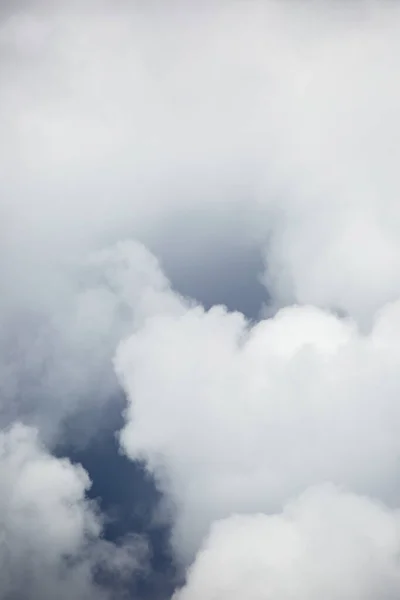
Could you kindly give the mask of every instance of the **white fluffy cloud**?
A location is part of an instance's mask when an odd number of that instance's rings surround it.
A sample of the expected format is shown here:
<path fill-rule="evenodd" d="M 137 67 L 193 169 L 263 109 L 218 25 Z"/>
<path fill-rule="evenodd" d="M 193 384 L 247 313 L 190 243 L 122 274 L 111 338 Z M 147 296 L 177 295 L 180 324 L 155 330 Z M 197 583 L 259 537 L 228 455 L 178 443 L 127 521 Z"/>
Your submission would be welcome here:
<path fill-rule="evenodd" d="M 55 459 L 41 445 L 35 430 L 16 424 L 10 430 L 0 433 L 0 486 L 2 491 L 0 501 L 0 570 L 1 574 L 0 595 L 1 600 L 23 598 L 29 600 L 50 599 L 56 596 L 63 599 L 74 597 L 80 599 L 108 598 L 111 590 L 114 598 L 118 597 L 118 585 L 141 566 L 145 548 L 141 540 L 118 547 L 101 540 L 101 520 L 95 509 L 85 497 L 90 481 L 85 471 L 79 466 L 74 466 L 67 460 Z M 95 581 L 99 574 L 113 578 L 115 589 L 109 590 Z"/>
<path fill-rule="evenodd" d="M 286 499 L 314 484 L 329 481 L 397 503 L 400 498 L 400 490 L 396 482 L 400 448 L 398 437 L 399 353 L 400 303 L 386 308 L 378 318 L 370 335 L 361 335 L 354 324 L 312 307 L 295 307 L 284 309 L 273 318 L 250 327 L 241 314 L 229 314 L 219 307 L 205 313 L 201 308 L 190 309 L 182 316 L 161 316 L 150 319 L 144 327 L 121 346 L 115 365 L 131 401 L 127 424 L 122 434 L 123 446 L 132 458 L 144 458 L 163 488 L 173 499 L 176 506 L 175 545 L 183 557 L 192 556 L 213 521 L 233 512 L 278 511 Z"/>
<path fill-rule="evenodd" d="M 333 487 L 328 486 L 310 490 L 296 501 L 288 504 L 282 513 L 272 516 L 257 514 L 249 516 L 233 516 L 214 525 L 209 537 L 200 551 L 195 566 L 189 571 L 187 587 L 175 596 L 176 600 L 202 600 L 210 598 L 237 600 L 245 597 L 251 600 L 316 600 L 323 597 L 333 600 L 372 600 L 397 598 L 400 590 L 400 567 L 398 561 L 400 545 L 400 526 L 399 513 L 390 511 L 368 499 L 341 492 Z"/>
<path fill-rule="evenodd" d="M 316 599 L 323 596 L 336 600 L 396 598 L 400 591 L 400 537 L 398 467 L 400 457 L 399 364 L 400 303 L 388 304 L 376 315 L 371 333 L 362 333 L 354 321 L 344 320 L 316 307 L 289 307 L 278 312 L 274 317 L 251 326 L 240 313 L 229 313 L 219 306 L 206 313 L 201 307 L 188 307 L 178 315 L 170 312 L 151 317 L 133 336 L 119 347 L 115 366 L 130 400 L 126 425 L 121 434 L 122 445 L 130 458 L 144 460 L 168 500 L 174 524 L 171 540 L 178 558 L 189 567 L 186 585 L 174 595 L 175 600 L 234 599 L 238 598 L 286 600 Z"/>

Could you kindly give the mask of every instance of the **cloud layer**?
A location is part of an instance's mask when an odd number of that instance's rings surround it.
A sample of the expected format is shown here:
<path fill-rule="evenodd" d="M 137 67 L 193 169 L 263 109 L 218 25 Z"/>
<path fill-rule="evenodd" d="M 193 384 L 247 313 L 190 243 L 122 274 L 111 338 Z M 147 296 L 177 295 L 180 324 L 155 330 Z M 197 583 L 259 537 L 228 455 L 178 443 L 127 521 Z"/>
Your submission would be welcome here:
<path fill-rule="evenodd" d="M 333 600 L 397 598 L 399 417 L 400 246 L 398 180 L 400 82 L 398 68 L 400 10 L 391 2 L 240 1 L 219 1 L 196 6 L 186 2 L 120 2 L 24 3 L 2 9 L 0 25 L 0 229 L 0 424 L 1 532 L 4 543 L 0 561 L 4 598 L 17 597 L 29 589 L 33 598 L 60 595 L 89 598 L 100 591 L 94 573 L 101 562 L 102 594 L 127 565 L 136 566 L 136 551 L 102 543 L 100 517 L 86 499 L 88 479 L 81 469 L 50 455 L 63 437 L 65 420 L 85 409 L 93 412 L 93 427 L 122 384 L 129 404 L 120 444 L 132 460 L 143 460 L 163 493 L 172 528 L 172 544 L 178 561 L 191 566 L 182 599 L 240 597 L 282 600 L 327 596 Z M 184 274 L 201 261 L 209 268 L 227 254 L 263 253 L 268 317 L 255 323 L 240 313 L 216 306 L 209 311 L 175 291 L 151 251 L 172 258 L 173 269 Z M 26 565 L 23 589 L 16 581 L 22 564 Z"/>

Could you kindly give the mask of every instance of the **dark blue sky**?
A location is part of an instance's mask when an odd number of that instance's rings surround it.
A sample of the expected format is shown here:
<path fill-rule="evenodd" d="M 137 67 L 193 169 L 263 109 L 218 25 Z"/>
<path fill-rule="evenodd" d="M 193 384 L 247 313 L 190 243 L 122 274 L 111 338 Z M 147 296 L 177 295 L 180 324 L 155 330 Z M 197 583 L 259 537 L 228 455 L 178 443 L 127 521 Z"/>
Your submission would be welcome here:
<path fill-rule="evenodd" d="M 82 464 L 89 474 L 92 481 L 92 486 L 88 494 L 90 498 L 96 500 L 107 521 L 105 526 L 104 535 L 110 541 L 117 542 L 132 533 L 145 534 L 149 541 L 151 549 L 151 572 L 145 574 L 137 580 L 132 581 L 131 589 L 140 597 L 155 600 L 170 597 L 175 585 L 177 574 L 168 546 L 169 531 L 167 526 L 153 525 L 153 519 L 160 497 L 152 479 L 146 472 L 142 465 L 132 462 L 119 452 L 118 441 L 115 433 L 123 424 L 121 411 L 125 408 L 123 396 L 112 400 L 113 411 L 108 411 L 108 428 L 102 428 L 98 435 L 91 438 L 88 445 L 80 449 L 68 445 L 58 448 L 58 455 L 67 456 L 74 462 Z M 75 415 L 69 425 L 72 429 L 83 415 Z"/>

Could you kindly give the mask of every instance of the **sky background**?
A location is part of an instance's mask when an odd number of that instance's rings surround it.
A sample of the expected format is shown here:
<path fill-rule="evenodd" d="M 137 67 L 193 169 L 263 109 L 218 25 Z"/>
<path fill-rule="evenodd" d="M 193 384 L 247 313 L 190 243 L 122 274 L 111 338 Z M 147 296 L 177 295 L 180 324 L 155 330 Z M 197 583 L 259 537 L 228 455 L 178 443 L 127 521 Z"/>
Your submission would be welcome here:
<path fill-rule="evenodd" d="M 400 595 L 399 379 L 400 365 L 400 216 L 398 167 L 400 154 L 399 6 L 390 1 L 217 0 L 194 4 L 187 1 L 21 0 L 0 5 L 0 600 L 128 600 L 320 600 L 393 600 Z"/>

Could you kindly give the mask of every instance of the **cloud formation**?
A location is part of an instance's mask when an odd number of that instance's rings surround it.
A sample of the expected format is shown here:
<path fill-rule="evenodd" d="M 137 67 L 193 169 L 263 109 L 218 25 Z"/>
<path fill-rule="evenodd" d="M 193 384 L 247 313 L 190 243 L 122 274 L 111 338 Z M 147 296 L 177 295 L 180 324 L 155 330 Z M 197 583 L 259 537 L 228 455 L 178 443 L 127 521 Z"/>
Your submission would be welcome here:
<path fill-rule="evenodd" d="M 190 94 L 183 83 L 182 71 L 189 73 L 190 65 L 181 65 L 183 46 L 175 48 L 175 32 L 178 45 L 190 44 L 185 28 L 197 29 L 195 15 L 174 10 L 172 16 L 155 6 L 141 10 L 135 5 L 84 2 L 67 7 L 62 3 L 40 2 L 6 12 L 0 24 L 0 45 L 2 53 L 0 106 L 2 123 L 1 164 L 1 253 L 0 270 L 3 292 L 0 307 L 3 424 L 11 421 L 15 411 L 51 438 L 76 401 L 102 404 L 116 389 L 109 361 L 123 328 L 121 313 L 111 314 L 118 301 L 110 299 L 110 291 L 92 280 L 87 264 L 95 253 L 124 239 L 139 237 L 162 254 L 167 248 L 176 264 L 188 269 L 192 259 L 183 250 L 191 239 L 199 238 L 193 250 L 198 257 L 208 236 L 195 234 L 202 227 L 214 231 L 210 250 L 222 252 L 227 238 L 240 249 L 249 244 L 252 216 L 246 192 L 234 187 L 244 180 L 240 174 L 236 182 L 230 167 L 224 171 L 222 162 L 230 162 L 223 149 L 209 155 L 214 143 L 207 134 L 202 144 L 198 135 L 205 129 L 195 120 L 196 107 L 191 107 L 183 124 L 183 109 Z M 244 223 L 248 223 L 244 242 L 238 240 Z M 220 134 L 225 149 L 231 146 Z"/>
<path fill-rule="evenodd" d="M 194 567 L 190 570 L 186 588 L 173 597 L 177 600 L 196 600 L 214 598 L 236 600 L 245 596 L 251 600 L 270 598 L 278 600 L 303 599 L 315 600 L 324 596 L 334 600 L 393 598 L 398 596 L 400 585 L 398 558 L 400 538 L 399 533 L 399 513 L 390 511 L 366 498 L 344 493 L 330 485 L 310 490 L 297 500 L 286 505 L 282 513 L 272 516 L 261 514 L 234 516 L 214 524 L 209 537 L 200 551 Z"/>
<path fill-rule="evenodd" d="M 399 422 L 398 342 L 400 307 L 397 303 L 386 308 L 378 318 L 370 335 L 360 334 L 355 325 L 314 307 L 293 307 L 281 310 L 275 317 L 250 326 L 242 315 L 228 313 L 220 307 L 205 313 L 200 307 L 190 309 L 183 315 L 153 317 L 140 331 L 121 346 L 116 360 L 117 370 L 131 401 L 127 424 L 122 434 L 122 442 L 130 457 L 145 460 L 177 507 L 175 545 L 183 557 L 193 554 L 213 521 L 233 512 L 278 511 L 286 499 L 314 484 L 328 481 L 396 504 L 399 497 L 396 474 L 400 452 L 397 433 Z"/>
<path fill-rule="evenodd" d="M 51 456 L 50 451 L 62 438 L 65 419 L 85 408 L 100 413 L 122 384 L 129 402 L 120 444 L 133 460 L 143 460 L 163 493 L 173 522 L 172 545 L 183 565 L 193 564 L 182 598 L 238 596 L 296 598 L 325 594 L 335 599 L 398 597 L 398 428 L 400 293 L 398 178 L 400 82 L 395 58 L 399 53 L 399 8 L 390 2 L 229 1 L 205 2 L 200 6 L 172 0 L 162 6 L 157 2 L 25 2 L 2 8 L 0 27 L 0 187 L 0 281 L 0 418 L 5 491 L 1 527 L 7 541 L 2 561 L 11 561 L 5 598 L 15 593 L 17 566 L 25 560 L 32 597 L 47 597 L 61 584 L 85 598 L 94 592 L 93 567 L 102 551 L 118 573 L 121 549 L 101 544 L 99 519 L 85 499 L 88 480 L 80 469 Z M 150 249 L 174 257 L 176 269 L 183 272 L 202 259 L 210 266 L 233 247 L 239 253 L 255 248 L 264 255 L 269 318 L 253 324 L 243 315 L 217 306 L 209 310 L 175 292 Z M 42 523 L 53 515 L 54 524 L 41 539 Z M 91 555 L 78 563 L 90 539 Z M 37 546 L 39 551 L 28 556 L 24 548 Z M 12 463 L 17 479 L 6 476 Z M 336 577 L 339 567 L 346 572 L 342 581 Z M 327 482 L 340 487 L 319 488 Z"/>
<path fill-rule="evenodd" d="M 135 571 L 144 568 L 145 545 L 143 540 L 128 540 L 119 546 L 114 546 L 101 539 L 102 526 L 101 519 L 95 508 L 85 497 L 90 481 L 84 470 L 79 466 L 72 465 L 68 460 L 56 459 L 41 445 L 35 430 L 16 424 L 12 428 L 0 433 L 0 483 L 2 491 L 0 503 L 0 570 L 1 574 L 0 599 L 47 600 L 55 597 L 87 599 L 102 598 L 118 598 L 120 591 Z M 102 585 L 103 581 L 108 581 L 108 585 Z"/>
<path fill-rule="evenodd" d="M 266 284 L 274 308 L 295 302 L 310 303 L 349 313 L 368 328 L 378 307 L 399 295 L 396 152 L 398 135 L 396 113 L 400 94 L 393 57 L 397 55 L 397 7 L 390 3 L 330 3 L 256 2 L 246 5 L 237 1 L 206 3 L 200 7 L 173 1 L 168 6 L 87 2 L 70 4 L 39 2 L 5 11 L 0 25 L 2 142 L 1 147 L 1 275 L 5 292 L 1 300 L 1 327 L 4 339 L 21 338 L 24 348 L 35 343 L 37 362 L 48 364 L 48 347 L 60 358 L 52 368 L 51 392 L 66 387 L 66 370 L 78 383 L 69 396 L 102 396 L 93 384 L 110 360 L 94 333 L 91 344 L 85 327 L 71 342 L 70 320 L 78 320 L 82 282 L 81 265 L 93 251 L 135 236 L 162 255 L 172 255 L 176 270 L 188 271 L 204 253 L 211 272 L 214 256 L 255 246 L 266 254 Z M 82 375 L 81 339 L 94 357 Z M 106 390 L 116 388 L 111 376 L 99 386 Z M 110 326 L 110 348 L 121 334 Z M 60 401 L 60 416 L 61 421 L 68 403 Z M 94 312 L 101 310 L 93 293 Z M 50 395 L 40 388 L 37 397 Z M 51 402 L 44 403 L 43 416 Z"/>
<path fill-rule="evenodd" d="M 398 42 L 392 25 L 400 19 L 396 7 L 358 4 L 352 13 L 325 3 L 321 11 L 306 3 L 297 10 L 289 3 L 282 8 L 268 2 L 246 12 L 249 21 L 242 21 L 231 5 L 223 11 L 218 37 L 229 30 L 246 34 L 246 25 L 251 22 L 252 43 L 240 57 L 244 64 L 257 43 L 266 45 L 250 59 L 262 94 L 264 118 L 252 140 L 263 154 L 265 173 L 258 181 L 259 207 L 265 218 L 266 281 L 276 315 L 253 326 L 243 315 L 216 308 L 208 311 L 188 305 L 183 314 L 154 316 L 119 349 L 115 367 L 131 401 L 121 442 L 129 457 L 144 460 L 169 500 L 174 522 L 172 543 L 181 562 L 192 565 L 186 587 L 176 596 L 191 600 L 202 597 L 300 598 L 323 594 L 333 598 L 396 597 L 399 588 L 398 533 L 386 538 L 388 530 L 397 531 L 399 496 L 397 473 L 400 450 L 396 437 L 399 424 L 398 398 L 399 250 L 396 154 L 399 150 L 396 112 L 399 84 L 391 58 Z M 303 493 L 293 527 L 301 529 L 294 540 L 286 538 L 287 501 Z M 348 503 L 348 516 L 337 524 L 342 536 L 331 549 L 330 519 Z M 327 481 L 351 491 L 352 495 L 331 488 L 317 502 L 308 490 Z M 370 527 L 374 528 L 366 545 L 359 540 Z M 322 562 L 307 548 L 318 546 Z M 357 511 L 365 511 L 365 521 L 357 521 Z M 267 527 L 280 523 L 272 533 Z M 376 498 L 387 506 L 376 506 Z"/>

